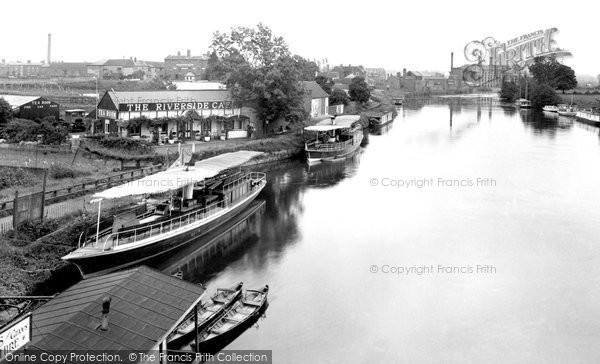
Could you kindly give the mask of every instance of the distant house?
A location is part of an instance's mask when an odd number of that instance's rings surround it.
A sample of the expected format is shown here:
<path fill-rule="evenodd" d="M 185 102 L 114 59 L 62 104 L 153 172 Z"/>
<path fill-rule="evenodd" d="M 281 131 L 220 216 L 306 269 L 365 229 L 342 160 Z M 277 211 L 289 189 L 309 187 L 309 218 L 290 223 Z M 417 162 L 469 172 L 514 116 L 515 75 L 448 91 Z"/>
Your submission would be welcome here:
<path fill-rule="evenodd" d="M 304 89 L 306 90 L 307 94 L 305 97 L 305 109 L 309 113 L 311 117 L 319 117 L 327 114 L 329 106 L 329 95 L 314 81 L 303 81 L 304 85 Z"/>
<path fill-rule="evenodd" d="M 0 65 L 0 77 L 14 77 L 19 78 L 38 77 L 42 75 L 42 70 L 45 65 L 42 63 L 32 63 L 30 60 L 25 63 L 19 62 L 6 62 L 3 59 Z"/>
<path fill-rule="evenodd" d="M 59 104 L 38 96 L 8 95 L 0 95 L 12 108 L 14 116 L 18 118 L 25 119 L 34 120 L 38 118 L 41 119 L 51 116 L 55 118 L 55 120 L 59 120 L 60 115 Z"/>
<path fill-rule="evenodd" d="M 392 89 L 397 90 L 395 89 L 400 89 L 400 77 L 396 75 L 389 75 L 385 82 L 385 85 L 387 89 Z"/>
<path fill-rule="evenodd" d="M 177 55 L 170 55 L 165 58 L 165 77 L 171 80 L 183 81 L 190 77 L 188 74 L 192 73 L 194 80 L 199 80 L 204 78 L 206 69 L 208 62 L 208 57 L 204 56 L 192 56 L 189 49 L 184 57 L 179 51 Z"/>
<path fill-rule="evenodd" d="M 376 87 L 384 87 L 387 76 L 385 69 L 381 68 L 365 68 L 366 74 L 366 81 L 369 86 Z"/>
<path fill-rule="evenodd" d="M 447 79 L 443 74 L 435 72 L 428 72 L 408 71 L 404 70 L 400 83 L 401 88 L 408 92 L 426 93 L 433 92 L 445 92 L 448 88 Z"/>
<path fill-rule="evenodd" d="M 41 69 L 41 72 L 44 77 L 54 77 L 58 78 L 65 77 L 86 77 L 88 74 L 88 67 L 91 63 L 83 62 L 54 62 L 49 65 Z"/>
<path fill-rule="evenodd" d="M 332 70 L 333 72 L 337 72 L 339 74 L 339 78 L 344 78 L 350 75 L 354 77 L 358 76 L 359 77 L 366 77 L 366 72 L 363 66 L 356 66 L 348 65 L 346 66 L 342 65 L 338 65 L 340 66 L 335 66 Z"/>
<path fill-rule="evenodd" d="M 88 65 L 87 70 L 88 75 L 106 79 L 118 79 L 135 77 L 143 79 L 153 79 L 162 76 L 164 72 L 164 64 L 161 62 L 156 62 L 137 60 L 137 58 L 132 58 L 128 59 L 115 59 L 101 60 Z"/>

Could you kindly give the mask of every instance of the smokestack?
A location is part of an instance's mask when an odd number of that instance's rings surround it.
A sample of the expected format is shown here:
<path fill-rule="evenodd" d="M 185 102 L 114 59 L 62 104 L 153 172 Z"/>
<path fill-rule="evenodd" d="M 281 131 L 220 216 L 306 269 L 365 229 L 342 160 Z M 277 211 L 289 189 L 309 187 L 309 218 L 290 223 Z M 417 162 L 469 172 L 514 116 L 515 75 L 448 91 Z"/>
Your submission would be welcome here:
<path fill-rule="evenodd" d="M 181 52 L 179 50 L 177 53 L 177 56 L 181 56 Z"/>
<path fill-rule="evenodd" d="M 49 66 L 51 63 L 51 35 L 49 32 L 48 36 L 47 53 L 47 62 Z"/>
<path fill-rule="evenodd" d="M 451 53 L 451 65 L 450 70 L 451 72 L 454 67 L 453 66 L 453 57 L 454 55 L 452 51 Z"/>
<path fill-rule="evenodd" d="M 106 298 L 105 296 L 102 302 L 102 317 L 101 330 L 103 331 L 107 331 L 109 322 L 108 321 L 108 315 L 110 311 L 110 307 L 111 299 L 108 295 Z"/>
<path fill-rule="evenodd" d="M 187 53 L 187 57 L 190 58 L 191 56 L 191 52 L 188 48 Z"/>

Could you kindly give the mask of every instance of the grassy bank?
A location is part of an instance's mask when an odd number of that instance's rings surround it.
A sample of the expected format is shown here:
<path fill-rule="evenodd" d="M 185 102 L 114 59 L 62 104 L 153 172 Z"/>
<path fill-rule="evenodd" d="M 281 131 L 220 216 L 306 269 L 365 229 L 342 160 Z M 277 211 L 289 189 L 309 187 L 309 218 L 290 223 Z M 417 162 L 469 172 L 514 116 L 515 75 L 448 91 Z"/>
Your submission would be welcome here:
<path fill-rule="evenodd" d="M 573 103 L 577 105 L 578 107 L 583 108 L 600 107 L 600 95 L 579 94 L 575 94 L 573 97 Z M 569 104 L 571 103 L 571 94 L 559 94 L 562 101 L 562 103 Z"/>
<path fill-rule="evenodd" d="M 80 233 L 84 227 L 94 222 L 93 216 L 67 216 L 60 219 L 48 220 L 41 223 L 29 223 L 23 224 L 19 231 L 11 231 L 0 235 L 0 295 L 54 294 L 54 290 L 65 288 L 58 286 L 73 283 L 66 280 L 58 281 L 57 284 L 47 284 L 60 276 L 62 272 L 74 268 L 60 259 L 77 245 Z M 70 274 L 70 280 L 78 279 L 77 275 Z"/>

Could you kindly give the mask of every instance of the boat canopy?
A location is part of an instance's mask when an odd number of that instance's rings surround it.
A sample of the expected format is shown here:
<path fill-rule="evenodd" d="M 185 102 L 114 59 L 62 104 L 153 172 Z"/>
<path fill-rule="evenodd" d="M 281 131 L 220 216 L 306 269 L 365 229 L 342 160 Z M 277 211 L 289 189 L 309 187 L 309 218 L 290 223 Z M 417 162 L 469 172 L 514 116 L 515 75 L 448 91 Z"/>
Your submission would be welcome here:
<path fill-rule="evenodd" d="M 179 189 L 185 186 L 199 182 L 219 174 L 221 172 L 231 168 L 237 167 L 247 162 L 257 156 L 263 154 L 262 152 L 246 151 L 238 151 L 236 152 L 226 153 L 197 162 L 192 167 L 179 167 L 173 168 L 126 183 L 97 193 L 93 195 L 93 200 L 104 199 L 113 199 L 131 196 L 147 194 L 157 194 Z"/>
<path fill-rule="evenodd" d="M 316 125 L 305 127 L 304 130 L 311 131 L 327 131 L 339 129 L 346 129 L 351 127 L 352 125 L 360 120 L 360 115 L 343 115 L 330 119 L 326 119 L 318 122 Z"/>

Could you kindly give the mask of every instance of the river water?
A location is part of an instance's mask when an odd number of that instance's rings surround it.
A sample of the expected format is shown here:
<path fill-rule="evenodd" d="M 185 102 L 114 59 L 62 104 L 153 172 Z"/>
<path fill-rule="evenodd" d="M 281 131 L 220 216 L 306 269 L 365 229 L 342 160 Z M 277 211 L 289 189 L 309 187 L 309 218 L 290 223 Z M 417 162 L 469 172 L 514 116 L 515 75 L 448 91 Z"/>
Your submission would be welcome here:
<path fill-rule="evenodd" d="M 370 137 L 360 152 L 346 162 L 309 167 L 301 161 L 268 167 L 269 184 L 249 212 L 234 221 L 205 248 L 189 250 L 161 263 L 164 271 L 184 270 L 184 279 L 206 283 L 210 291 L 243 280 L 246 287 L 270 286 L 269 305 L 264 317 L 226 348 L 273 350 L 274 363 L 343 363 L 588 362 L 600 361 L 600 195 L 600 141 L 598 129 L 555 115 L 516 110 L 488 98 L 455 98 L 404 105 L 394 123 Z"/>

